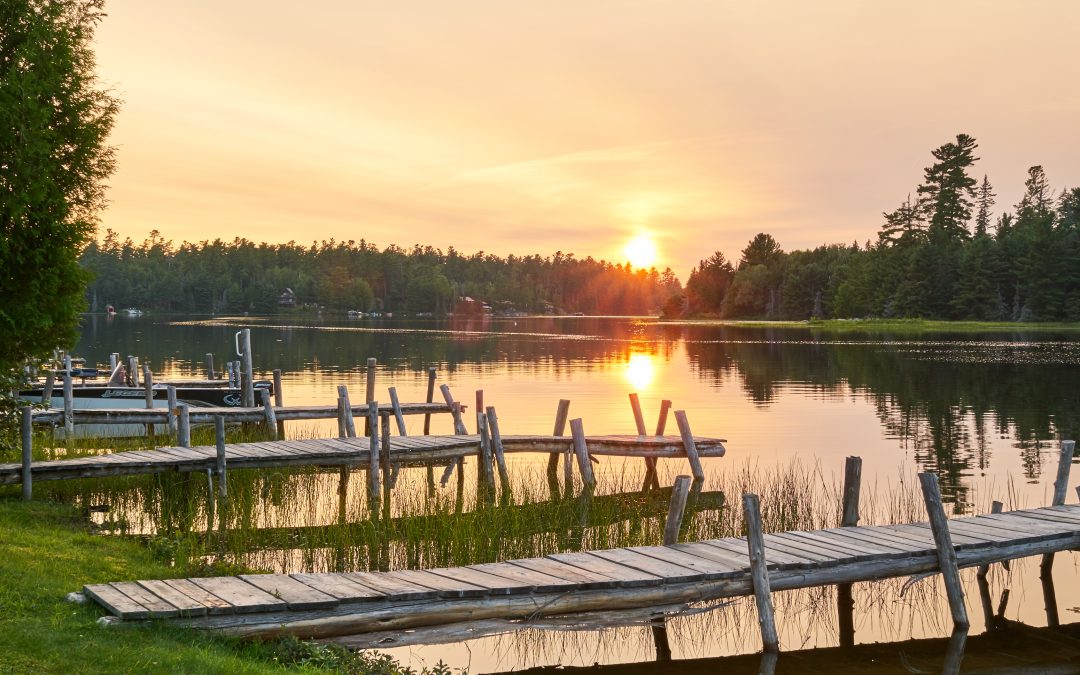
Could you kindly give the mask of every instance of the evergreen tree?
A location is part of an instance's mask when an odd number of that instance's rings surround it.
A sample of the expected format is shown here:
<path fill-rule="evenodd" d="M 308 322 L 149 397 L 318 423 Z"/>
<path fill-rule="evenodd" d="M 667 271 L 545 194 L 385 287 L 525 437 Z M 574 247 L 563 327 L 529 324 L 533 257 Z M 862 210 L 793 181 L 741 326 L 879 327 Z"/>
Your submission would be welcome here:
<path fill-rule="evenodd" d="M 739 265 L 740 269 L 745 266 L 764 265 L 769 266 L 778 260 L 784 254 L 779 244 L 770 234 L 760 233 L 753 238 L 743 250 Z"/>
<path fill-rule="evenodd" d="M 926 242 L 926 225 L 923 215 L 923 211 L 918 204 L 913 203 L 909 194 L 907 199 L 894 212 L 886 212 L 882 214 L 885 220 L 878 237 L 878 244 L 906 246 Z"/>
<path fill-rule="evenodd" d="M 977 145 L 974 138 L 965 134 L 958 134 L 954 143 L 948 143 L 931 152 L 933 156 L 938 161 L 924 170 L 924 182 L 918 189 L 920 205 L 928 216 L 928 236 L 931 241 L 937 243 L 956 240 L 966 240 L 971 236 L 966 224 L 970 221 L 976 180 L 968 175 L 967 170 L 978 158 L 973 155 Z"/>
<path fill-rule="evenodd" d="M 993 190 L 986 174 L 977 191 L 977 204 L 978 208 L 975 220 L 975 236 L 979 237 L 987 235 L 991 217 L 991 208 L 995 203 Z"/>

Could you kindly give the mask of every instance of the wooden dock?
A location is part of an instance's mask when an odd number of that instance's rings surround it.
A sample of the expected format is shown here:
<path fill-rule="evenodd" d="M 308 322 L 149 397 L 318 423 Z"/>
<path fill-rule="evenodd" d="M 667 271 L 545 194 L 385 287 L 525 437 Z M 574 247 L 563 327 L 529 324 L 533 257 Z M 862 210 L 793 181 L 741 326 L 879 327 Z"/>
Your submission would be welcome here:
<path fill-rule="evenodd" d="M 170 420 L 170 411 L 166 408 L 76 408 L 71 412 L 75 425 L 96 424 L 153 424 L 166 425 Z M 261 407 L 250 408 L 236 407 L 193 407 L 188 408 L 190 421 L 197 424 L 213 423 L 215 417 L 220 416 L 228 423 L 262 423 L 265 419 L 265 409 Z M 338 405 L 273 407 L 276 420 L 286 421 L 334 419 L 339 415 Z M 379 417 L 401 414 L 406 415 L 426 415 L 452 413 L 452 407 L 442 403 L 405 403 L 395 407 L 390 404 L 378 404 Z M 33 411 L 33 423 L 62 425 L 64 421 L 64 410 L 55 408 Z M 360 418 L 368 413 L 368 404 L 351 405 L 352 414 Z"/>
<path fill-rule="evenodd" d="M 217 446 L 165 447 L 152 450 L 124 452 L 71 459 L 31 462 L 30 470 L 32 481 L 216 470 L 218 459 Z M 224 445 L 224 457 L 229 469 L 316 466 L 371 466 L 371 439 L 367 437 L 273 441 L 250 443 L 229 443 Z M 450 436 L 393 436 L 383 440 L 383 453 L 389 447 L 389 464 L 428 463 L 446 462 L 480 454 L 482 438 L 478 435 L 454 435 Z M 587 452 L 593 456 L 672 458 L 686 458 L 683 439 L 676 436 L 654 436 L 611 435 L 585 437 Z M 501 436 L 501 442 L 505 452 L 568 453 L 575 442 L 569 437 L 535 435 Z M 695 446 L 700 457 L 720 457 L 726 452 L 721 439 L 695 438 Z M 17 463 L 0 464 L 0 484 L 16 484 L 22 481 L 22 465 Z"/>
<path fill-rule="evenodd" d="M 133 581 L 86 585 L 84 592 L 122 622 L 159 618 L 194 627 L 219 630 L 235 635 L 268 637 L 288 634 L 321 638 L 492 618 L 527 620 L 534 617 L 713 600 L 761 592 L 745 536 L 707 541 L 553 554 L 544 557 L 441 569 L 309 574 L 263 574 L 223 577 Z M 762 536 L 767 584 L 774 591 L 938 572 L 947 568 L 939 534 L 926 522 L 897 525 L 835 528 L 808 532 L 781 532 Z M 1080 548 L 1080 506 L 1062 505 L 948 520 L 949 549 L 958 567 L 978 566 L 1020 557 L 1046 554 Z M 548 439 L 522 442 L 551 443 Z"/>

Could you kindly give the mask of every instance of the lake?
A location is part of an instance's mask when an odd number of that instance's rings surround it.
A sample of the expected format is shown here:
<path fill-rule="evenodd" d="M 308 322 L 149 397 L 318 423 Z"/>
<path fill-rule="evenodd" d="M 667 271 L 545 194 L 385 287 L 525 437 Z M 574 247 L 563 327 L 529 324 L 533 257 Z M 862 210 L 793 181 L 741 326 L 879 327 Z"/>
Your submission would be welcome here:
<path fill-rule="evenodd" d="M 256 376 L 269 378 L 272 369 L 282 369 L 285 405 L 334 403 L 338 385 L 347 384 L 355 402 L 363 397 L 367 357 L 378 358 L 377 399 L 388 400 L 387 387 L 396 386 L 403 403 L 424 400 L 428 366 L 472 412 L 476 389 L 497 409 L 503 434 L 551 433 L 558 399 L 570 399 L 570 418 L 581 417 L 587 434 L 636 432 L 627 394 L 637 391 L 650 429 L 663 399 L 686 412 L 695 435 L 727 438 L 727 456 L 705 460 L 706 489 L 730 491 L 769 480 L 814 491 L 820 519 L 828 522 L 846 455 L 863 458 L 864 522 L 887 521 L 894 506 L 917 494 L 916 471 L 936 471 L 949 509 L 960 515 L 988 511 L 992 499 L 1004 501 L 1006 508 L 1049 504 L 1059 440 L 1080 436 L 1080 403 L 1075 382 L 1080 374 L 1080 333 L 1025 330 L 974 333 L 828 332 L 802 327 L 767 327 L 600 317 L 482 318 L 446 320 L 350 320 L 343 317 L 87 317 L 75 354 L 106 364 L 109 352 L 138 355 L 161 378 L 201 375 L 205 353 L 213 352 L 218 365 L 233 357 L 234 332 L 251 327 Z M 581 632 L 528 631 L 437 646 L 392 648 L 385 650 L 414 667 L 442 660 L 475 673 L 553 664 L 580 665 L 650 660 L 655 648 L 648 626 Z M 856 641 L 867 642 L 941 636 L 949 633 L 948 610 L 936 578 L 907 587 L 891 582 L 856 586 Z M 671 652 L 675 659 L 755 652 L 760 646 L 752 603 L 740 602 L 697 616 L 670 620 Z M 782 648 L 834 646 L 838 640 L 832 589 L 777 594 Z M 259 527 L 320 526 L 342 518 L 331 482 L 337 472 L 294 479 L 311 483 L 305 508 L 257 504 L 258 513 L 247 517 Z M 998 588 L 1012 588 L 1006 617 L 1037 626 L 1048 624 L 1035 561 L 1026 561 L 991 576 Z M 293 572 L 341 567 L 321 555 L 279 547 L 243 559 L 270 569 Z M 1075 554 L 1059 554 L 1054 573 L 1062 621 L 1071 620 L 1080 601 Z M 162 527 L 161 514 L 133 497 L 125 511 L 114 489 L 111 499 L 124 514 L 129 534 L 152 535 Z M 641 485 L 642 460 L 606 460 L 601 468 L 611 492 Z M 525 482 L 544 475 L 546 456 L 512 456 L 510 472 Z M 336 421 L 290 425 L 289 436 L 337 435 Z M 685 461 L 661 460 L 661 483 L 669 485 L 677 473 L 690 473 Z M 968 602 L 974 630 L 981 630 L 974 583 L 969 583 Z M 423 479 L 406 477 L 395 492 L 423 494 Z M 450 433 L 449 416 L 435 417 L 432 433 Z M 420 433 L 422 417 L 409 418 L 409 433 Z M 345 564 L 363 567 L 361 550 Z M 86 490 L 75 499 L 101 499 Z"/>

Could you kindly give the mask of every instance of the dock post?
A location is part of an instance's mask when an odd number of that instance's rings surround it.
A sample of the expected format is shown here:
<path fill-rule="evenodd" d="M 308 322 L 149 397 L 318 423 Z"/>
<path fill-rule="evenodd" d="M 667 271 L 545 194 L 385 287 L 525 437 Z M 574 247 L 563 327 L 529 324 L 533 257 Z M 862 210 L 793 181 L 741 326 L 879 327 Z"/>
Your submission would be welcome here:
<path fill-rule="evenodd" d="M 343 416 L 346 435 L 349 437 L 357 437 L 354 417 L 347 387 L 346 385 L 338 385 L 339 398 L 343 401 Z M 365 428 L 368 433 L 370 433 L 370 425 L 366 423 Z M 369 408 L 371 402 L 368 402 Z"/>
<path fill-rule="evenodd" d="M 455 434 L 460 435 L 467 435 L 467 430 L 462 419 L 460 405 L 455 402 L 447 384 L 440 385 L 440 390 L 447 406 L 451 408 L 452 412 Z"/>
<path fill-rule="evenodd" d="M 426 403 L 433 403 L 436 375 L 437 377 L 437 371 L 435 367 L 428 367 L 428 375 L 426 397 Z M 425 413 L 424 420 L 423 435 L 429 435 L 430 433 L 431 413 Z"/>
<path fill-rule="evenodd" d="M 475 391 L 475 400 L 476 402 L 475 411 L 477 422 L 477 434 L 480 434 L 480 415 L 485 412 L 484 399 L 484 391 L 481 389 Z"/>
<path fill-rule="evenodd" d="M 33 445 L 32 422 L 32 408 L 28 405 L 23 407 L 21 411 L 22 469 L 22 499 L 27 500 L 32 500 L 32 455 Z"/>
<path fill-rule="evenodd" d="M 664 434 L 666 429 L 666 424 L 669 411 L 672 406 L 672 401 L 666 399 L 661 401 L 661 407 L 658 419 L 655 435 L 661 438 Z"/>
<path fill-rule="evenodd" d="M 205 353 L 205 366 L 207 378 L 209 380 L 213 380 L 217 379 L 215 370 L 213 353 Z"/>
<path fill-rule="evenodd" d="M 145 404 L 146 409 L 152 410 L 154 406 L 153 377 L 152 371 L 147 363 L 142 366 Z M 146 425 L 146 431 L 149 436 L 155 435 L 155 427 L 152 423 Z"/>
<path fill-rule="evenodd" d="M 977 576 L 984 579 L 988 574 L 990 566 L 989 564 L 979 565 L 977 572 Z M 1003 508 L 1002 502 L 994 500 L 991 505 L 991 514 L 998 514 L 1002 512 Z"/>
<path fill-rule="evenodd" d="M 510 488 L 510 482 L 503 444 L 496 411 L 492 405 L 486 408 L 487 416 L 487 420 L 497 468 L 499 475 L 500 483 L 504 492 L 509 492 Z"/>
<path fill-rule="evenodd" d="M 283 407 L 282 373 L 281 369 L 273 369 L 273 376 L 274 405 L 277 409 Z M 285 432 L 284 419 L 277 421 L 277 433 L 279 438 L 285 439 Z"/>
<path fill-rule="evenodd" d="M 964 602 L 964 595 L 958 569 L 956 554 L 951 539 L 947 517 L 944 510 L 936 475 L 928 472 L 918 474 L 937 551 L 937 556 L 944 581 L 955 628 L 964 629 L 970 627 Z"/>
<path fill-rule="evenodd" d="M 643 437 L 647 434 L 638 394 L 635 392 L 629 394 L 629 398 L 635 423 L 636 430 L 639 437 Z M 646 468 L 646 473 L 645 480 L 646 486 L 650 485 L 655 481 L 657 487 L 660 485 L 656 476 L 656 459 L 652 457 L 645 457 L 644 461 Z"/>
<path fill-rule="evenodd" d="M 479 442 L 479 466 L 477 478 L 480 485 L 489 495 L 493 495 L 495 486 L 494 481 L 492 449 L 488 430 L 487 417 L 484 412 L 477 412 L 477 419 Z"/>
<path fill-rule="evenodd" d="M 678 543 L 687 504 L 691 482 L 691 476 L 680 475 L 676 477 L 664 529 L 663 542 L 665 546 Z"/>
<path fill-rule="evenodd" d="M 390 419 L 388 415 L 380 415 L 381 447 L 380 461 L 383 474 L 383 487 L 388 496 L 395 480 L 392 476 L 391 469 Z"/>
<path fill-rule="evenodd" d="M 1057 471 L 1051 505 L 1056 506 L 1064 505 L 1069 479 L 1071 465 L 1075 449 L 1075 441 L 1063 440 L 1060 447 Z M 1043 554 L 1040 569 L 1041 576 L 1046 577 L 1050 576 L 1054 559 L 1054 553 Z"/>
<path fill-rule="evenodd" d="M 222 499 L 227 498 L 226 467 L 225 430 L 224 416 L 220 415 L 214 416 L 215 431 L 216 453 L 216 470 L 218 482 L 218 496 Z"/>
<path fill-rule="evenodd" d="M 177 404 L 178 415 L 177 436 L 177 442 L 180 447 L 191 447 L 190 430 L 190 416 L 188 404 L 182 402 Z"/>
<path fill-rule="evenodd" d="M 229 387 L 233 387 L 234 381 L 234 364 L 231 360 L 226 362 L 224 370 L 224 375 Z"/>
<path fill-rule="evenodd" d="M 555 421 L 553 435 L 557 437 L 564 435 L 570 401 L 565 399 L 561 399 L 558 404 L 557 413 Z M 548 474 L 552 477 L 556 477 L 559 458 L 561 453 L 557 452 L 553 452 L 549 454 L 548 469 Z M 569 453 L 566 453 L 566 460 L 569 461 Z"/>
<path fill-rule="evenodd" d="M 370 404 L 375 398 L 375 386 L 377 359 L 368 357 L 366 365 L 366 380 L 365 403 Z M 374 428 L 377 434 L 377 426 L 369 428 L 370 424 L 370 419 L 365 419 L 365 434 L 370 434 Z"/>
<path fill-rule="evenodd" d="M 693 435 L 689 426 L 685 411 L 680 410 L 674 413 L 680 432 L 685 452 L 687 456 L 691 469 L 695 481 L 704 481 L 705 476 Z"/>
<path fill-rule="evenodd" d="M 135 387 L 139 387 L 139 368 L 137 356 L 129 355 L 128 358 L 128 378 L 129 376 L 131 386 Z"/>
<path fill-rule="evenodd" d="M 368 409 L 366 417 L 366 425 L 369 430 L 368 435 L 370 440 L 369 467 L 369 490 L 370 508 L 375 514 L 375 502 L 378 498 L 380 493 L 380 479 L 379 475 L 380 465 L 380 455 L 378 421 L 378 403 L 372 400 L 368 405 Z"/>
<path fill-rule="evenodd" d="M 175 435 L 178 433 L 178 426 L 176 413 L 177 403 L 177 394 L 175 385 L 167 385 L 167 425 L 170 434 Z"/>
<path fill-rule="evenodd" d="M 343 398 L 340 394 L 337 399 L 338 413 L 337 412 L 338 430 L 339 438 L 345 438 L 348 436 L 345 418 L 346 413 L 345 410 L 345 403 Z"/>
<path fill-rule="evenodd" d="M 109 372 L 110 378 L 116 369 L 119 363 L 119 353 L 113 353 L 109 354 Z"/>
<path fill-rule="evenodd" d="M 856 456 L 848 456 L 845 461 L 844 478 L 842 500 L 841 527 L 854 527 L 858 525 L 861 484 L 861 458 Z M 837 584 L 837 602 L 840 645 L 846 647 L 854 645 L 854 613 L 853 584 Z"/>
<path fill-rule="evenodd" d="M 407 436 L 407 431 L 403 414 L 399 398 L 395 387 L 389 387 L 389 393 L 392 407 L 399 436 Z"/>
<path fill-rule="evenodd" d="M 233 386 L 238 389 L 242 390 L 244 385 L 243 380 L 243 374 L 242 363 L 239 359 L 234 362 L 233 370 L 234 382 Z"/>
<path fill-rule="evenodd" d="M 46 379 L 43 388 L 41 401 L 40 402 L 52 408 L 51 401 L 55 385 L 55 374 L 53 371 L 49 371 L 46 375 Z"/>
<path fill-rule="evenodd" d="M 278 440 L 278 428 L 275 411 L 271 402 L 270 393 L 265 389 L 260 390 L 261 399 L 267 431 L 273 440 Z"/>
<path fill-rule="evenodd" d="M 244 407 L 250 408 L 254 408 L 256 404 L 255 401 L 253 377 L 253 358 L 251 344 L 251 331 L 248 327 L 242 330 L 242 350 L 243 368 L 241 381 L 243 388 L 243 397 Z"/>
<path fill-rule="evenodd" d="M 779 652 L 779 644 L 771 595 L 771 591 L 764 546 L 764 537 L 760 509 L 760 501 L 758 495 L 751 493 L 744 493 L 743 498 L 744 517 L 747 528 L 748 551 L 759 625 L 762 634 L 763 648 L 765 652 Z"/>
<path fill-rule="evenodd" d="M 594 487 L 596 484 L 595 478 L 589 457 L 581 418 L 576 418 L 570 421 L 574 450 L 582 477 L 582 481 L 586 488 Z"/>
<path fill-rule="evenodd" d="M 69 439 L 74 436 L 74 415 L 73 411 L 74 407 L 73 396 L 73 378 L 71 374 L 70 361 L 67 365 L 63 385 L 63 417 L 65 433 L 65 437 Z"/>

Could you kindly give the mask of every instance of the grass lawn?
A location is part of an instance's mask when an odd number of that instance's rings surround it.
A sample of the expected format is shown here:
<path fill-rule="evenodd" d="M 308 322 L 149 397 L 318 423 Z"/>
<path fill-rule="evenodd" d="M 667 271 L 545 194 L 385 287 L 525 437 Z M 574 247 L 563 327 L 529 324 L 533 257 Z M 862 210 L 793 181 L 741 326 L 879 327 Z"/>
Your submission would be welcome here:
<path fill-rule="evenodd" d="M 80 590 L 84 584 L 124 580 L 180 577 L 209 572 L 167 566 L 154 558 L 150 552 L 136 542 L 90 534 L 86 523 L 69 506 L 43 501 L 24 502 L 10 497 L 0 499 L 0 673 L 110 673 L 135 672 L 239 673 L 313 672 L 402 673 L 390 659 L 354 654 L 342 649 L 293 640 L 263 643 L 247 642 L 156 623 L 142 627 L 100 627 L 96 622 L 102 611 L 94 604 L 77 605 L 64 600 L 67 593 Z"/>

